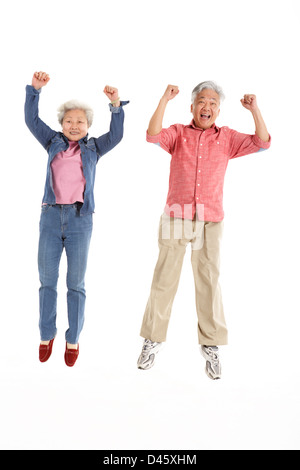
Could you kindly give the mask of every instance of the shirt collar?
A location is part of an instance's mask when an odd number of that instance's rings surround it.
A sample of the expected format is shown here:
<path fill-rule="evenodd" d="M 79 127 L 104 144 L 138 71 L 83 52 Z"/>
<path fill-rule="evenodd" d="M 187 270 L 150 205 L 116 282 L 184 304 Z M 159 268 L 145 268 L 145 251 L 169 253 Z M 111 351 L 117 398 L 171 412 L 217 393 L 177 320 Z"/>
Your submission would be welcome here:
<path fill-rule="evenodd" d="M 219 127 L 214 123 L 212 127 L 208 129 L 205 130 L 207 131 L 211 131 L 211 133 L 213 132 L 217 132 L 219 131 Z M 196 130 L 202 131 L 204 130 L 200 128 L 195 125 L 194 120 L 192 120 L 190 124 L 186 127 L 190 127 L 195 129 Z"/>

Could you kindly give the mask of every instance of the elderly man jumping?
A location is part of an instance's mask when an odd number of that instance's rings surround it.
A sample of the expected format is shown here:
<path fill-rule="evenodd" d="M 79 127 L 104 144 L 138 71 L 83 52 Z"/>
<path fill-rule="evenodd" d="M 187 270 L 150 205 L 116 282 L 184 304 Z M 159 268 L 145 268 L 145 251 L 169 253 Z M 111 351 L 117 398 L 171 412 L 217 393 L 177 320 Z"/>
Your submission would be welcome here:
<path fill-rule="evenodd" d="M 215 82 L 207 81 L 196 86 L 192 93 L 191 111 L 194 118 L 189 125 L 175 124 L 168 128 L 163 128 L 163 118 L 168 102 L 177 96 L 179 90 L 177 86 L 168 85 L 149 124 L 147 132 L 147 141 L 158 145 L 172 155 L 170 167 L 169 189 L 166 206 L 160 219 L 159 242 L 159 256 L 155 269 L 150 293 L 141 328 L 141 335 L 144 339 L 143 348 L 138 360 L 138 368 L 146 370 L 152 367 L 156 356 L 166 339 L 172 306 L 178 286 L 183 261 L 187 245 L 191 242 L 192 250 L 191 259 L 195 283 L 196 305 L 198 320 L 198 335 L 200 350 L 206 361 L 206 374 L 213 380 L 221 378 L 221 369 L 218 345 L 227 345 L 227 331 L 219 282 L 219 249 L 223 226 L 223 188 L 225 174 L 229 160 L 270 148 L 271 139 L 257 104 L 256 95 L 246 94 L 241 101 L 242 106 L 251 112 L 255 123 L 255 134 L 251 135 L 238 132 L 227 127 L 217 127 L 215 122 L 220 112 L 220 104 L 224 97 L 222 90 Z"/>

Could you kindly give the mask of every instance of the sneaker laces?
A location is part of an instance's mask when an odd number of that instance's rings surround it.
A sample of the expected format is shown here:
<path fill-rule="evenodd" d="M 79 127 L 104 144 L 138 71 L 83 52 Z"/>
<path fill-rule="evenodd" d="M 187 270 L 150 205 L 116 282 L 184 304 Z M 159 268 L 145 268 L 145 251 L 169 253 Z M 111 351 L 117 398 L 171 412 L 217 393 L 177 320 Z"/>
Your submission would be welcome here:
<path fill-rule="evenodd" d="M 209 348 L 206 348 L 207 353 L 210 357 L 211 358 L 211 362 L 215 365 L 218 365 L 219 361 L 219 351 L 217 350 L 213 350 L 212 347 L 207 347 Z"/>
<path fill-rule="evenodd" d="M 142 350 L 142 356 L 147 355 L 147 354 L 151 349 L 154 345 L 155 343 L 148 339 L 147 338 L 144 342 L 144 344 Z"/>

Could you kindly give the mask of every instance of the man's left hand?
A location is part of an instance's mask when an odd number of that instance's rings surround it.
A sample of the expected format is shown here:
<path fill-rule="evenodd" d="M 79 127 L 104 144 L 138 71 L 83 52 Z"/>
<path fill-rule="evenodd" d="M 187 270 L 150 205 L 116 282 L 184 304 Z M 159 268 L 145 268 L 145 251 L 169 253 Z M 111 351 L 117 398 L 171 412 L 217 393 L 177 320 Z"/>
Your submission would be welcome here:
<path fill-rule="evenodd" d="M 258 106 L 257 105 L 256 95 L 252 94 L 245 94 L 243 99 L 240 100 L 243 106 L 244 107 L 252 112 L 256 110 L 257 110 Z"/>

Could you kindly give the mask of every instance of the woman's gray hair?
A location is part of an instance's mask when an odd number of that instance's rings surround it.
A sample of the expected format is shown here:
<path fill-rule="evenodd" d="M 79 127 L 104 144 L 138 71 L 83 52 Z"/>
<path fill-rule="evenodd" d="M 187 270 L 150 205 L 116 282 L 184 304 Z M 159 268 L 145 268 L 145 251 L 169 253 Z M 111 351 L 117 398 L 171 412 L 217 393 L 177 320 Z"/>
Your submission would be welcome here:
<path fill-rule="evenodd" d="M 211 89 L 215 91 L 219 96 L 220 97 L 220 101 L 223 101 L 225 98 L 225 96 L 221 87 L 214 82 L 212 81 L 206 81 L 199 83 L 194 89 L 192 92 L 192 103 L 194 103 L 195 99 L 200 92 L 205 89 Z"/>
<path fill-rule="evenodd" d="M 69 111 L 77 109 L 82 110 L 85 112 L 89 128 L 92 125 L 94 113 L 91 107 L 88 105 L 84 103 L 80 102 L 76 100 L 71 100 L 61 105 L 58 109 L 58 120 L 61 125 L 63 121 L 65 114 Z"/>

